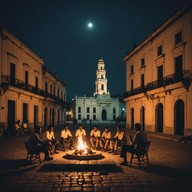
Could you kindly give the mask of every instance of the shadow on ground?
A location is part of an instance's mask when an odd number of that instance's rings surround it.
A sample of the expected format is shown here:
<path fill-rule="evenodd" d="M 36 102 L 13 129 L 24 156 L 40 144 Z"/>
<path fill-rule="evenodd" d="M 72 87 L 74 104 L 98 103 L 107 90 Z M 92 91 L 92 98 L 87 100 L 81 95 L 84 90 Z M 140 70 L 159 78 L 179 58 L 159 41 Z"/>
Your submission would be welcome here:
<path fill-rule="evenodd" d="M 115 164 L 49 164 L 51 163 L 41 166 L 41 169 L 40 167 L 39 172 L 99 172 L 103 173 L 116 172 L 123 172 L 122 168 L 118 166 Z"/>
<path fill-rule="evenodd" d="M 17 160 L 0 160 L 0 179 L 1 177 L 10 176 L 14 176 L 25 173 L 26 172 L 33 170 L 34 168 L 40 165 L 41 164 L 29 164 L 29 162 L 24 159 L 19 159 Z"/>
<path fill-rule="evenodd" d="M 167 177 L 178 179 L 188 178 L 192 178 L 192 169 L 188 169 L 186 170 L 173 167 L 161 165 L 155 164 L 147 166 L 142 166 L 141 165 L 140 170 L 145 171 L 149 173 L 151 173 L 161 175 Z M 132 167 L 135 168 L 137 167 Z"/>

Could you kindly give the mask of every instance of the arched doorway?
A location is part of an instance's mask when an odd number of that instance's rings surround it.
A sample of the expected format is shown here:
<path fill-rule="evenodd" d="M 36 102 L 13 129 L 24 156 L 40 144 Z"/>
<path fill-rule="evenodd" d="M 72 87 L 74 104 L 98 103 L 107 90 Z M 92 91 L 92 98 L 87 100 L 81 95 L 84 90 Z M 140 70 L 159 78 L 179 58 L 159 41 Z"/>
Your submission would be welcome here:
<path fill-rule="evenodd" d="M 102 112 L 102 119 L 103 121 L 107 120 L 107 113 L 105 109 L 103 109 Z"/>
<path fill-rule="evenodd" d="M 157 104 L 156 109 L 156 131 L 159 132 L 163 132 L 163 105 L 164 104 L 161 103 Z"/>
<path fill-rule="evenodd" d="M 174 106 L 174 126 L 175 134 L 178 135 L 184 135 L 184 102 L 180 99 L 178 100 L 177 100 Z"/>
<path fill-rule="evenodd" d="M 134 129 L 134 108 L 132 108 L 130 109 L 131 115 L 131 129 Z"/>
<path fill-rule="evenodd" d="M 140 110 L 140 115 L 141 121 L 140 119 L 141 123 L 141 126 L 142 130 L 145 130 L 145 108 L 142 106 Z"/>

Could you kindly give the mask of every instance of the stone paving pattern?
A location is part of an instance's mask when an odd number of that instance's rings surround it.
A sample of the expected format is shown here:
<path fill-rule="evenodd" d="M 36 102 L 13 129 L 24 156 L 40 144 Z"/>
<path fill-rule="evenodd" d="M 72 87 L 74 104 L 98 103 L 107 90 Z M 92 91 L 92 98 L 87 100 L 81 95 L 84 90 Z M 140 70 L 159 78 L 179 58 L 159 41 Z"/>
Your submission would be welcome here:
<path fill-rule="evenodd" d="M 55 160 L 49 161 L 44 161 L 40 164 L 38 160 L 33 160 L 31 165 L 25 160 L 26 156 L 26 152 L 23 141 L 27 140 L 28 136 L 17 137 L 13 136 L 5 136 L 0 139 L 0 192 L 12 192 L 10 191 L 25 192 L 38 192 L 43 191 L 50 192 L 77 191 L 96 191 L 100 192 L 104 191 L 119 192 L 127 191 L 134 192 L 173 191 L 192 191 L 192 143 L 186 144 L 177 142 L 178 138 L 175 136 L 169 136 L 149 133 L 149 138 L 152 142 L 149 151 L 150 166 L 146 164 L 141 167 L 138 166 L 137 161 L 133 162 L 132 167 L 118 165 L 122 160 L 119 155 L 115 155 L 106 152 L 102 152 L 104 158 L 99 160 L 90 160 L 86 161 L 80 160 L 69 160 L 64 158 L 66 153 L 63 151 L 59 151 L 60 153 L 53 156 Z M 90 129 L 88 125 L 86 125 L 87 132 L 89 133 Z M 77 127 L 72 126 L 72 131 L 73 133 Z M 59 130 L 56 130 L 57 137 L 59 137 Z M 43 159 L 43 153 L 40 158 Z M 130 154 L 127 159 L 130 160 Z M 116 125 L 111 125 L 109 126 L 113 127 Z"/>

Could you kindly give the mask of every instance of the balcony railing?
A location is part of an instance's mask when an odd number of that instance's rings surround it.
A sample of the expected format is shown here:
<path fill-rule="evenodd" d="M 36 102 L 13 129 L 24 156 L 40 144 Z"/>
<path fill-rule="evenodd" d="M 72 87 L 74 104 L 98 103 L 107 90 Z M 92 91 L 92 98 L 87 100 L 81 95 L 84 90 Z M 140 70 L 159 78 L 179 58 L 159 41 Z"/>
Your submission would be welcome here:
<path fill-rule="evenodd" d="M 22 89 L 29 92 L 36 94 L 37 94 L 46 98 L 50 98 L 58 102 L 66 105 L 66 102 L 62 99 L 54 95 L 47 93 L 43 90 L 38 88 L 23 81 L 19 79 L 12 78 L 9 76 L 1 76 L 2 85 L 1 83 L 1 85 L 4 90 L 7 90 L 9 86 L 13 86 L 17 88 Z"/>
<path fill-rule="evenodd" d="M 151 82 L 144 86 L 125 92 L 124 97 L 125 98 L 138 94 L 147 92 L 148 91 L 162 87 L 168 86 L 169 85 L 174 84 L 178 82 L 182 82 L 184 87 L 185 87 L 187 90 L 190 85 L 192 78 L 192 74 L 191 70 L 186 70 L 182 72 L 184 73 L 172 74 L 164 77 L 164 78 Z"/>

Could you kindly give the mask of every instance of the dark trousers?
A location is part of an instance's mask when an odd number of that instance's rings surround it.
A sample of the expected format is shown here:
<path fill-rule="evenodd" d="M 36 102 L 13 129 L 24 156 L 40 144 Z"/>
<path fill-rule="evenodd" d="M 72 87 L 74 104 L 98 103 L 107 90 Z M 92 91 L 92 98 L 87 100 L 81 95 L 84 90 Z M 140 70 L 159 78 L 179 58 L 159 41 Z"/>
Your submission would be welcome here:
<path fill-rule="evenodd" d="M 61 146 L 62 144 L 64 149 L 65 149 L 65 143 L 70 143 L 70 149 L 73 145 L 73 139 L 71 138 L 66 138 L 66 139 L 61 137 L 60 142 Z"/>
<path fill-rule="evenodd" d="M 52 146 L 56 147 L 54 148 L 54 152 L 56 152 L 56 150 L 57 150 L 59 146 L 59 142 L 57 140 L 53 139 L 54 140 L 45 141 L 45 142 L 47 145 L 49 151 L 51 152 L 52 150 Z"/>
<path fill-rule="evenodd" d="M 132 153 L 134 150 L 134 146 L 132 145 L 124 145 L 126 144 L 122 145 L 120 157 L 124 158 L 124 161 L 127 161 L 127 152 L 128 152 Z"/>

